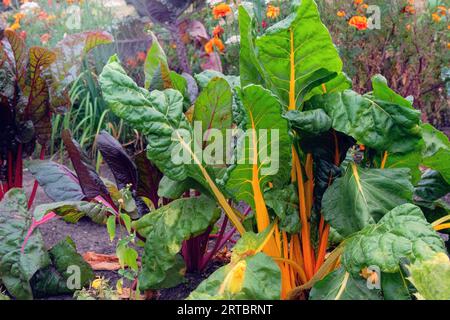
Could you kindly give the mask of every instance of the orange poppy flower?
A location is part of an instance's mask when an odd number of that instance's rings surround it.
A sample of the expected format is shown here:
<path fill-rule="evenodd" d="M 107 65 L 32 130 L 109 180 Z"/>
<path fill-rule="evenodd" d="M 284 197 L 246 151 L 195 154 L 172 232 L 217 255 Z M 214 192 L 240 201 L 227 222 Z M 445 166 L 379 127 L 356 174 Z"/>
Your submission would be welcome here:
<path fill-rule="evenodd" d="M 213 8 L 213 14 L 215 19 L 218 19 L 224 17 L 228 15 L 232 12 L 230 6 L 227 4 L 223 3 L 218 5 Z"/>
<path fill-rule="evenodd" d="M 356 27 L 359 30 L 366 30 L 368 26 L 368 24 L 367 17 L 363 16 L 353 16 L 349 21 L 349 25 L 352 26 Z"/>
<path fill-rule="evenodd" d="M 433 13 L 432 16 L 432 20 L 435 22 L 440 22 L 441 18 L 437 13 Z"/>
<path fill-rule="evenodd" d="M 439 6 L 436 8 L 440 10 L 440 14 L 442 15 L 446 15 L 447 14 L 447 10 L 445 6 Z"/>
<path fill-rule="evenodd" d="M 337 16 L 340 17 L 345 17 L 346 14 L 344 10 L 340 10 L 338 11 L 337 12 Z"/>
<path fill-rule="evenodd" d="M 267 7 L 266 16 L 267 18 L 272 19 L 276 19 L 280 14 L 280 8 L 276 6 L 274 6 L 269 4 Z"/>
<path fill-rule="evenodd" d="M 11 0 L 3 0 L 2 2 L 4 7 L 9 7 L 11 3 Z"/>
<path fill-rule="evenodd" d="M 214 48 L 216 48 L 219 52 L 223 52 L 225 48 L 225 47 L 222 41 L 217 37 L 213 37 L 212 39 L 208 41 L 205 45 L 205 49 L 206 53 L 210 54 L 210 53 L 214 52 Z"/>
<path fill-rule="evenodd" d="M 215 37 L 219 37 L 224 33 L 224 29 L 219 25 L 217 25 L 213 30 L 213 36 Z"/>
<path fill-rule="evenodd" d="M 405 13 L 414 14 L 416 13 L 415 7 L 411 5 L 408 5 L 404 7 L 404 11 Z"/>
<path fill-rule="evenodd" d="M 365 1 L 361 0 L 354 0 L 354 4 L 357 5 L 359 5 L 363 3 Z"/>

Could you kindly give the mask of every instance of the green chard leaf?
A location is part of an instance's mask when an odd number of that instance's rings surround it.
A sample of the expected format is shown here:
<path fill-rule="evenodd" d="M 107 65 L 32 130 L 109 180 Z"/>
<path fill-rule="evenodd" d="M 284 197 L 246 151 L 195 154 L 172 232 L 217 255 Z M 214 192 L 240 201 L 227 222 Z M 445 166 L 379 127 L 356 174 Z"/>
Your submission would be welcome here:
<path fill-rule="evenodd" d="M 0 281 L 11 295 L 18 299 L 31 299 L 33 298 L 30 280 L 37 271 L 50 265 L 50 257 L 45 249 L 43 240 L 39 230 L 35 230 L 21 253 L 21 249 L 32 222 L 32 216 L 28 213 L 27 198 L 25 192 L 20 189 L 11 189 L 4 197 L 0 204 Z"/>
<path fill-rule="evenodd" d="M 289 106 L 290 110 L 299 109 L 305 100 L 311 96 L 311 91 L 324 83 L 327 92 L 349 88 L 348 80 L 342 73 L 342 62 L 334 45 L 328 31 L 321 21 L 316 3 L 311 0 L 303 0 L 291 15 L 267 29 L 263 35 L 255 39 L 251 14 L 242 6 L 239 13 L 240 19 L 241 45 L 240 65 L 241 71 L 242 85 L 245 86 L 251 83 L 260 84 L 268 88 L 277 95 L 284 106 Z M 323 91 L 318 91 L 314 93 L 323 93 Z"/>
<path fill-rule="evenodd" d="M 358 275 L 352 275 L 346 272 L 342 267 L 329 274 L 324 278 L 315 284 L 310 293 L 309 300 L 382 300 L 380 290 L 375 289 L 370 290 L 367 284 L 367 280 Z"/>
<path fill-rule="evenodd" d="M 418 261 L 409 267 L 410 275 L 408 279 L 416 288 L 418 292 L 416 295 L 418 299 L 433 300 L 450 300 L 450 261 L 448 256 L 444 253 L 438 253 L 433 257 L 425 261 Z"/>
<path fill-rule="evenodd" d="M 423 159 L 422 164 L 426 166 L 439 172 L 447 183 L 450 184 L 450 143 L 448 137 L 443 133 L 439 131 L 429 124 L 422 125 L 423 134 L 423 138 L 425 142 L 425 148 L 423 154 Z"/>
<path fill-rule="evenodd" d="M 340 234 L 345 237 L 350 235 L 358 231 L 371 224 L 375 224 L 387 213 L 399 205 L 412 201 L 413 191 L 413 187 L 410 181 L 409 169 L 368 169 L 360 168 L 352 162 L 348 167 L 344 176 L 335 180 L 335 182 L 328 188 L 323 197 L 322 204 L 322 211 L 326 221 Z"/>
<path fill-rule="evenodd" d="M 140 288 L 145 290 L 150 289 L 156 289 L 174 286 L 180 283 L 183 279 L 185 267 L 183 262 L 180 266 L 179 252 L 183 241 L 199 234 L 203 232 L 219 218 L 220 212 L 214 201 L 204 196 L 196 198 L 187 198 L 176 200 L 165 206 L 146 215 L 137 221 L 133 222 L 132 226 L 142 235 L 146 237 L 144 253 L 142 260 L 142 271 L 139 277 Z"/>
<path fill-rule="evenodd" d="M 377 266 L 382 272 L 393 273 L 400 271 L 400 263 L 405 259 L 413 263 L 431 258 L 438 252 L 445 252 L 445 248 L 443 240 L 426 220 L 420 208 L 411 204 L 404 204 L 395 208 L 385 215 L 377 224 L 369 225 L 349 238 L 345 240 L 345 250 L 342 257 L 342 264 L 346 270 L 352 274 L 357 274 L 364 268 L 371 266 Z"/>

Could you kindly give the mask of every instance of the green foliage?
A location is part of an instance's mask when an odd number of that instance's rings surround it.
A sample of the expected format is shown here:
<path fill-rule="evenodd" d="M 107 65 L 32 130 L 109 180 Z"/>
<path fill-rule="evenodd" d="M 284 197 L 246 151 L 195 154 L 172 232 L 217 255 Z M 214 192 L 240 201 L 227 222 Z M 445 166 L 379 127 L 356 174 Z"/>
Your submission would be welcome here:
<path fill-rule="evenodd" d="M 204 196 L 195 198 L 188 198 L 176 200 L 165 206 L 148 214 L 132 224 L 138 233 L 146 237 L 146 241 L 142 260 L 143 266 L 139 276 L 140 288 L 145 290 L 162 288 L 174 286 L 183 280 L 185 265 L 178 254 L 181 248 L 182 241 L 202 233 L 213 223 L 218 219 L 220 213 L 216 206 L 215 202 Z"/>

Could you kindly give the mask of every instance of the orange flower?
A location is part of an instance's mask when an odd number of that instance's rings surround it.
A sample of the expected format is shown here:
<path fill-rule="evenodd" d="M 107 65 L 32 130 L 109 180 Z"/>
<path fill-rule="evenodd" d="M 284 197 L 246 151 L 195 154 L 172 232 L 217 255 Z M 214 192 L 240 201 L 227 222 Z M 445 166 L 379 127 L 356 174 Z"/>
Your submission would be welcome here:
<path fill-rule="evenodd" d="M 205 45 L 205 49 L 206 53 L 210 54 L 210 53 L 214 52 L 214 48 L 216 48 L 219 52 L 223 52 L 225 48 L 225 47 L 222 41 L 217 37 L 213 37 L 212 39 L 208 41 Z"/>
<path fill-rule="evenodd" d="M 366 30 L 368 25 L 367 17 L 363 16 L 353 16 L 349 21 L 349 25 L 352 26 L 356 27 L 359 30 Z"/>
<path fill-rule="evenodd" d="M 133 68 L 137 67 L 137 63 L 135 59 L 131 58 L 129 58 L 126 60 L 126 64 L 131 68 Z"/>
<path fill-rule="evenodd" d="M 223 3 L 218 5 L 213 8 L 213 14 L 215 19 L 218 19 L 226 16 L 230 14 L 231 13 L 231 9 L 229 5 Z"/>
<path fill-rule="evenodd" d="M 404 12 L 407 13 L 411 14 L 411 15 L 416 13 L 415 7 L 411 5 L 408 5 L 404 7 Z"/>
<path fill-rule="evenodd" d="M 409 24 L 406 25 L 406 30 L 409 31 L 411 30 L 411 25 Z"/>
<path fill-rule="evenodd" d="M 16 22 L 15 22 L 8 28 L 14 31 L 21 28 L 20 23 Z"/>
<path fill-rule="evenodd" d="M 3 0 L 2 2 L 4 7 L 9 7 L 11 3 L 11 0 Z"/>
<path fill-rule="evenodd" d="M 267 7 L 266 16 L 267 18 L 272 19 L 276 19 L 280 14 L 280 8 L 269 4 Z"/>
<path fill-rule="evenodd" d="M 441 18 L 437 13 L 433 13 L 432 16 L 432 20 L 435 22 L 440 22 Z"/>
<path fill-rule="evenodd" d="M 140 62 L 144 62 L 146 59 L 146 53 L 142 51 L 141 51 L 137 53 L 137 60 Z"/>
<path fill-rule="evenodd" d="M 17 13 L 13 16 L 16 21 L 18 22 L 24 18 L 25 16 L 25 14 L 20 12 L 18 13 Z"/>
<path fill-rule="evenodd" d="M 213 36 L 215 37 L 219 37 L 224 33 L 224 29 L 219 25 L 217 25 L 213 30 Z"/>
<path fill-rule="evenodd" d="M 368 9 L 369 5 L 367 4 L 362 4 L 361 8 L 364 9 Z"/>
<path fill-rule="evenodd" d="M 51 37 L 49 33 L 44 33 L 46 34 L 41 35 L 40 39 L 42 44 L 47 44 L 50 38 Z"/>
<path fill-rule="evenodd" d="M 450 49 L 450 42 L 447 43 L 447 48 Z"/>
<path fill-rule="evenodd" d="M 346 14 L 344 10 L 340 10 L 338 11 L 337 12 L 337 16 L 340 17 L 345 17 Z"/>
<path fill-rule="evenodd" d="M 440 10 L 440 14 L 442 15 L 446 15 L 447 14 L 447 10 L 445 6 L 439 6 L 436 8 Z"/>
<path fill-rule="evenodd" d="M 354 0 L 354 4 L 357 5 L 359 5 L 363 3 L 363 0 Z"/>

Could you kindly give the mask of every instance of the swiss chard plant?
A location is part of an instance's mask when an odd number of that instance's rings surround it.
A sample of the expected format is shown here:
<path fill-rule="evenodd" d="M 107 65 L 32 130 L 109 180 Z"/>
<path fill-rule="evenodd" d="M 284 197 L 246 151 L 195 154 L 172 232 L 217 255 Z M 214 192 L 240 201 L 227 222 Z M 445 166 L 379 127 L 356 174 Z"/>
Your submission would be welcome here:
<path fill-rule="evenodd" d="M 219 217 L 219 208 L 241 236 L 234 249 L 230 264 L 216 271 L 190 295 L 192 299 L 226 298 L 243 299 L 410 299 L 414 296 L 428 299 L 442 297 L 441 293 L 432 291 L 422 279 L 432 270 L 448 270 L 449 263 L 444 242 L 437 232 L 449 229 L 449 209 L 441 199 L 449 190 L 450 143 L 445 135 L 429 125 L 421 122 L 420 112 L 414 109 L 414 102 L 398 95 L 381 75 L 372 78 L 372 91 L 362 95 L 351 90 L 351 84 L 342 71 L 342 62 L 313 0 L 304 0 L 293 5 L 292 14 L 256 37 L 256 25 L 251 8 L 243 5 L 238 9 L 241 38 L 240 81 L 212 72 L 197 76 L 203 90 L 191 108 L 186 108 L 186 93 L 173 83 L 154 90 L 140 88 L 126 73 L 116 57 L 112 57 L 99 78 L 104 97 L 112 111 L 142 133 L 148 141 L 147 156 L 176 187 L 196 190 L 201 196 L 175 200 L 133 223 L 133 227 L 146 239 L 139 280 L 141 290 L 156 289 L 176 285 L 184 268 L 180 255 L 183 241 L 196 236 L 211 227 Z M 230 140 L 219 143 L 221 131 L 234 128 Z M 246 204 L 252 213 L 247 216 L 236 209 L 236 203 Z M 225 149 L 224 155 L 238 160 L 231 164 L 216 155 Z M 153 59 L 156 67 L 163 72 L 164 60 Z M 199 138 L 196 134 L 197 124 L 207 133 Z M 220 86 L 227 84 L 229 88 L 215 98 Z M 232 91 L 231 104 L 222 102 Z M 174 154 L 187 161 L 174 161 Z M 450 297 L 447 289 L 442 295 Z M 215 159 L 212 163 L 205 154 Z"/>
<path fill-rule="evenodd" d="M 83 57 L 92 49 L 97 46 L 112 41 L 111 36 L 104 32 L 87 32 L 68 36 L 51 50 L 39 47 L 27 48 L 22 38 L 15 32 L 8 29 L 0 33 L 0 75 L 1 79 L 0 98 L 0 124 L 3 129 L 0 135 L 0 200 L 10 188 L 21 188 L 23 183 L 23 158 L 34 153 L 37 143 L 41 146 L 40 159 L 44 158 L 47 144 L 50 138 L 52 127 L 51 119 L 54 112 L 62 112 L 69 107 L 68 91 L 71 84 L 78 75 Z M 36 183 L 29 198 L 29 207 L 33 202 L 37 188 Z"/>

